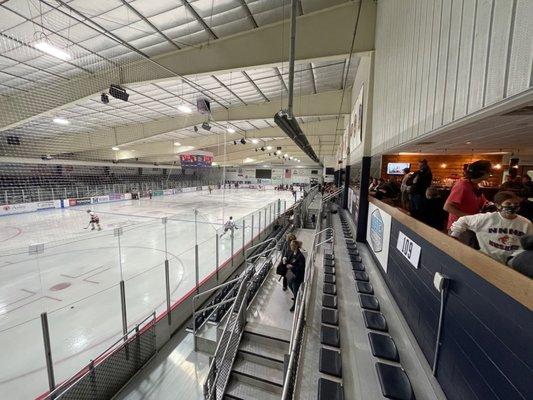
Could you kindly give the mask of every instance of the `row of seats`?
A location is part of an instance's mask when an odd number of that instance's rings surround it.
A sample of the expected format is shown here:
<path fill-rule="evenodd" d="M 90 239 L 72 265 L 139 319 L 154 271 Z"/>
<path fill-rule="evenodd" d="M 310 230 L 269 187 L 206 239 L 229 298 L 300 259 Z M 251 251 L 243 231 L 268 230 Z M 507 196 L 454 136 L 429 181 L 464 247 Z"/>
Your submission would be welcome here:
<path fill-rule="evenodd" d="M 332 244 L 331 249 L 325 249 L 323 256 L 323 266 L 324 270 L 322 303 L 320 340 L 322 345 L 319 357 L 319 371 L 324 374 L 333 376 L 342 379 L 342 361 L 340 349 L 340 336 L 335 264 L 334 248 Z M 340 382 L 322 376 L 318 380 L 318 400 L 344 400 L 344 395 L 343 387 Z M 331 228 L 331 213 L 327 213 L 326 218 L 326 226 Z M 329 229 L 326 233 L 326 239 L 333 239 L 333 234 Z"/>
<path fill-rule="evenodd" d="M 385 315 L 381 312 L 378 298 L 374 294 L 374 290 L 359 254 L 350 225 L 345 216 L 341 212 L 340 217 L 346 246 L 350 259 L 356 288 L 364 322 L 366 327 L 369 331 L 368 336 L 372 353 L 378 360 L 375 365 L 383 397 L 400 400 L 414 400 L 415 398 L 410 381 L 405 371 L 401 366 L 398 351 L 394 340 L 388 333 L 388 327 Z"/>

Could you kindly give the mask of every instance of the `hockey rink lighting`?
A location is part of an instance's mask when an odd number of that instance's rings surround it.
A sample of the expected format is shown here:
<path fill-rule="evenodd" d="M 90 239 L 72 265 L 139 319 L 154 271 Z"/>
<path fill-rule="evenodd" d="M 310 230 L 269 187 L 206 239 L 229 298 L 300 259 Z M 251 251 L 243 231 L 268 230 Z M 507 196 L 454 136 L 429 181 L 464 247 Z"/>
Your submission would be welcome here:
<path fill-rule="evenodd" d="M 182 144 L 179 142 L 174 142 L 174 146 L 179 146 Z"/>
<path fill-rule="evenodd" d="M 111 148 L 113 149 L 111 150 L 115 151 L 119 151 L 120 150 L 119 147 L 115 146 Z"/>
<path fill-rule="evenodd" d="M 229 133 L 235 133 L 235 129 L 231 128 L 228 128 L 227 131 Z"/>
<path fill-rule="evenodd" d="M 182 104 L 178 106 L 178 110 L 184 113 L 192 113 L 192 109 L 188 106 L 184 104 Z"/>
<path fill-rule="evenodd" d="M 253 144 L 255 144 L 259 143 L 259 140 L 257 139 L 253 139 L 251 140 Z"/>
<path fill-rule="evenodd" d="M 55 118 L 54 117 L 53 122 L 60 125 L 68 125 L 71 123 L 67 120 L 62 118 Z"/>
<path fill-rule="evenodd" d="M 66 61 L 70 60 L 71 58 L 70 54 L 60 49 L 45 41 L 42 41 L 35 44 L 34 47 L 41 51 L 46 53 L 61 60 Z"/>

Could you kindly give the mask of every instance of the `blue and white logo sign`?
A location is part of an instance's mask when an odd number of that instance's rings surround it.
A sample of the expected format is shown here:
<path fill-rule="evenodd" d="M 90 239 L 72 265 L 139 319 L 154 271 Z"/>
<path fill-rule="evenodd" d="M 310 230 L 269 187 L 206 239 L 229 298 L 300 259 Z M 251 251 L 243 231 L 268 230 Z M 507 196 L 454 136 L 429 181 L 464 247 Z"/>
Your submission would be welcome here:
<path fill-rule="evenodd" d="M 379 209 L 375 209 L 371 214 L 370 227 L 370 239 L 374 253 L 380 253 L 383 249 L 384 225 L 384 223 Z"/>

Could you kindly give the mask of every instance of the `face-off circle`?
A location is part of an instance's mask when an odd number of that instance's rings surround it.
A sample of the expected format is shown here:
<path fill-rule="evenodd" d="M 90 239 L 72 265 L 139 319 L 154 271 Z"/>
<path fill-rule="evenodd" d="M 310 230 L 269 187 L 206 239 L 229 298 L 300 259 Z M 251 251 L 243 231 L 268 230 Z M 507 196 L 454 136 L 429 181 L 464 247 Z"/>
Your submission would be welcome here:
<path fill-rule="evenodd" d="M 59 283 L 49 288 L 51 289 L 48 290 L 53 291 L 58 291 L 63 290 L 71 286 L 71 283 L 65 282 L 61 282 L 63 283 Z"/>

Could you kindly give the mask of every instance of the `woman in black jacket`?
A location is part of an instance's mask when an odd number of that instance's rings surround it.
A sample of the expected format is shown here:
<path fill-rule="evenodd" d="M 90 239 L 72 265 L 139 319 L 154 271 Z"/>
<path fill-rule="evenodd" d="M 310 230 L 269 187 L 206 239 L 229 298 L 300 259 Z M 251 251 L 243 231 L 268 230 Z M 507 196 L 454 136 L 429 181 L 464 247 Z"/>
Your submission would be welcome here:
<path fill-rule="evenodd" d="M 287 289 L 287 280 L 286 276 L 287 268 L 287 262 L 292 253 L 290 246 L 290 243 L 296 239 L 296 237 L 293 233 L 289 233 L 283 246 L 282 251 L 282 259 L 276 270 L 277 274 L 282 277 L 283 289 L 285 292 Z"/>
<path fill-rule="evenodd" d="M 302 243 L 299 241 L 294 240 L 290 242 L 291 252 L 287 265 L 288 270 L 292 272 L 293 276 L 288 283 L 294 296 L 293 304 L 290 310 L 291 312 L 294 311 L 295 305 L 296 300 L 298 291 L 301 284 L 304 280 L 305 270 L 305 258 L 300 250 Z"/>

